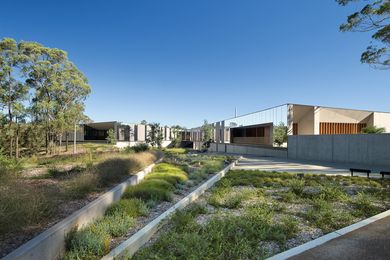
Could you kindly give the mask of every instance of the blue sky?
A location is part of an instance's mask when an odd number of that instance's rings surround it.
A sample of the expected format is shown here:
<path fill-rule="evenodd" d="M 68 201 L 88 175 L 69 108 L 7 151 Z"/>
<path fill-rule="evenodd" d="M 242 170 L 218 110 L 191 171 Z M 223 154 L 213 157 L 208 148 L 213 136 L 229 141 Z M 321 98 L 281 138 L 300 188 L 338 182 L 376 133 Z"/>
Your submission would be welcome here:
<path fill-rule="evenodd" d="M 6 1 L 1 5 L 0 28 L 0 38 L 11 37 L 17 40 L 36 41 L 50 47 L 56 47 L 67 51 L 71 60 L 86 74 L 92 87 L 92 93 L 86 102 L 86 114 L 95 121 L 114 120 L 126 122 L 138 122 L 143 119 L 169 125 L 178 124 L 190 127 L 200 125 L 204 119 L 215 121 L 233 116 L 235 106 L 241 114 L 285 103 L 296 103 L 390 111 L 388 79 L 390 71 L 376 70 L 359 62 L 360 54 L 370 41 L 370 34 L 340 33 L 337 28 L 357 6 L 341 7 L 333 0 L 266 1 L 256 0 L 200 0 L 76 1 L 27 1 Z"/>

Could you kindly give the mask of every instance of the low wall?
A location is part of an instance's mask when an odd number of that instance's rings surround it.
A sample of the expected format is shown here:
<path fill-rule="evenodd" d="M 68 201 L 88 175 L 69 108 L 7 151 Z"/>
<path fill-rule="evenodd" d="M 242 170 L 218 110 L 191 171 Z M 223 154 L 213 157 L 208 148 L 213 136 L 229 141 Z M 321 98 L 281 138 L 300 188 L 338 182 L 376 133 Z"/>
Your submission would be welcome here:
<path fill-rule="evenodd" d="M 235 154 L 246 155 L 252 155 L 268 157 L 272 157 L 287 158 L 287 149 L 285 148 L 270 147 L 252 146 L 248 145 L 226 144 L 220 144 L 212 143 L 210 146 L 209 151 L 212 152 L 222 152 Z"/>
<path fill-rule="evenodd" d="M 41 260 L 48 260 L 57 259 L 65 252 L 65 243 L 66 235 L 75 227 L 80 228 L 103 216 L 106 210 L 111 204 L 120 199 L 127 187 L 138 184 L 144 177 L 146 175 L 151 172 L 155 164 L 152 164 L 131 177 L 126 181 L 118 185 L 95 200 L 55 225 L 29 241 L 18 248 L 3 258 L 2 260 L 20 259 Z"/>
<path fill-rule="evenodd" d="M 354 134 L 350 135 L 306 135 L 288 136 L 288 157 L 292 159 L 300 159 L 331 162 L 348 163 L 353 163 L 371 166 L 390 166 L 390 134 Z"/>

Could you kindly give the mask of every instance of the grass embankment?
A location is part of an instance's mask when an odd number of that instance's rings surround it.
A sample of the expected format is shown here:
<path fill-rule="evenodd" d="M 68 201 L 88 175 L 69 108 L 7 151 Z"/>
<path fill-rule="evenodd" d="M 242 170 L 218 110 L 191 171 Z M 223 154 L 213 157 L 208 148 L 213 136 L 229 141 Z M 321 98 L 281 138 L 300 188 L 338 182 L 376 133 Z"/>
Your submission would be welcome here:
<path fill-rule="evenodd" d="M 154 244 L 141 250 L 135 255 L 133 259 L 262 259 L 311 240 L 324 234 L 346 226 L 390 208 L 390 180 L 385 181 L 355 177 L 330 176 L 318 175 L 305 175 L 302 179 L 295 174 L 255 171 L 230 171 L 199 203 L 191 205 L 186 209 L 175 214 L 166 230 L 162 232 Z"/>
<path fill-rule="evenodd" d="M 36 176 L 32 178 L 23 177 L 16 173 L 9 173 L 0 175 L 0 240 L 2 241 L 15 235 L 15 232 L 27 233 L 37 231 L 46 226 L 49 221 L 64 209 L 62 207 L 65 203 L 86 198 L 91 194 L 102 192 L 113 185 L 122 181 L 132 174 L 140 170 L 155 161 L 160 154 L 154 151 L 134 154 L 118 153 L 92 154 L 89 160 L 67 170 L 63 170 L 55 168 L 49 169 L 48 173 L 40 176 Z"/>
<path fill-rule="evenodd" d="M 79 164 L 82 165 L 86 162 L 91 161 L 96 163 L 100 156 L 101 155 L 109 153 L 116 153 L 120 152 L 120 149 L 113 145 L 109 144 L 100 144 L 87 143 L 83 144 L 77 144 L 77 153 L 73 155 L 72 151 L 73 147 L 71 146 L 68 153 L 64 153 L 52 155 L 45 156 L 33 156 L 26 158 L 21 158 L 18 163 L 23 169 L 36 168 L 41 168 L 60 167 L 66 165 L 75 165 Z"/>
<path fill-rule="evenodd" d="M 156 165 L 151 173 L 145 177 L 145 180 L 139 184 L 128 188 L 125 192 L 121 200 L 109 208 L 106 213 L 104 218 L 77 232 L 72 233 L 68 238 L 67 247 L 68 251 L 64 259 L 98 259 L 107 254 L 112 246 L 110 243 L 113 239 L 124 236 L 136 223 L 138 217 L 147 215 L 148 211 L 159 204 L 163 201 L 171 201 L 173 197 L 174 193 L 179 193 L 185 187 L 190 187 L 200 182 L 211 174 L 221 169 L 225 164 L 226 157 L 218 156 L 214 156 L 210 157 L 193 154 L 189 155 L 185 149 L 167 149 L 165 151 L 166 155 L 165 162 Z M 111 223 L 118 223 L 116 226 Z"/>

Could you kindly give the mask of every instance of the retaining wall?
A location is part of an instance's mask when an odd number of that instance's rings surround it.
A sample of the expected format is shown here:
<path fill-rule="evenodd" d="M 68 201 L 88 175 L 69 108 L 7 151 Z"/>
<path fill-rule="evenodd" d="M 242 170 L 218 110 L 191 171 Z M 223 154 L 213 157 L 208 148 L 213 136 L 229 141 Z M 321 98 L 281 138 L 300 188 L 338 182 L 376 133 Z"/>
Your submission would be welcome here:
<path fill-rule="evenodd" d="M 223 152 L 235 154 L 246 155 L 252 155 L 268 157 L 272 157 L 287 158 L 287 149 L 285 148 L 269 147 L 253 146 L 247 145 L 225 144 L 220 144 L 212 143 L 210 146 L 209 151 L 212 152 Z"/>
<path fill-rule="evenodd" d="M 151 172 L 155 164 L 151 164 L 143 170 L 137 173 L 124 182 L 118 185 L 95 200 L 47 230 L 21 246 L 3 258 L 3 260 L 19 259 L 42 260 L 48 259 L 46 260 L 58 259 L 65 251 L 65 242 L 66 236 L 72 229 L 76 227 L 80 228 L 103 216 L 107 208 L 113 203 L 120 199 L 127 187 L 138 184 L 147 174 Z M 157 164 L 161 159 L 156 162 Z"/>
<path fill-rule="evenodd" d="M 371 166 L 390 166 L 390 134 L 355 134 L 351 135 L 306 135 L 288 136 L 288 158 L 295 159 L 301 159 L 319 161 L 346 163 L 353 163 Z"/>

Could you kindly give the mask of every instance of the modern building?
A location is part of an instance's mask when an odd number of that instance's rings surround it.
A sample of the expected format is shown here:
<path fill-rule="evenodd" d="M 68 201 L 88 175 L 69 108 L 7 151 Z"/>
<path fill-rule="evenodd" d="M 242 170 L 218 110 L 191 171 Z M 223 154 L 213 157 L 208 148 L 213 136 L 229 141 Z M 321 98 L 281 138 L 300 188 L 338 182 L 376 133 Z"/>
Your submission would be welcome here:
<path fill-rule="evenodd" d="M 78 129 L 76 133 L 76 142 L 106 142 L 106 138 L 108 137 L 108 132 L 111 128 L 114 131 L 117 142 L 117 146 L 122 147 L 135 145 L 139 143 L 144 143 L 151 129 L 150 125 L 138 124 L 127 124 L 116 121 L 112 121 L 108 122 L 96 122 L 79 125 Z M 163 135 L 163 140 L 162 147 L 168 146 L 175 137 L 176 133 L 172 129 L 168 127 L 160 127 Z M 74 133 L 68 133 L 68 140 L 73 141 Z"/>
<path fill-rule="evenodd" d="M 214 141 L 217 143 L 230 143 L 250 145 L 260 145 L 273 146 L 273 128 L 277 125 L 283 124 L 287 126 L 287 135 L 321 135 L 344 134 L 356 134 L 360 133 L 364 127 L 371 126 L 381 127 L 385 128 L 385 132 L 390 133 L 390 113 L 362 110 L 307 105 L 293 104 L 282 105 L 259 111 L 213 123 L 214 129 Z M 203 133 L 201 127 L 190 129 L 191 141 L 201 142 Z"/>

